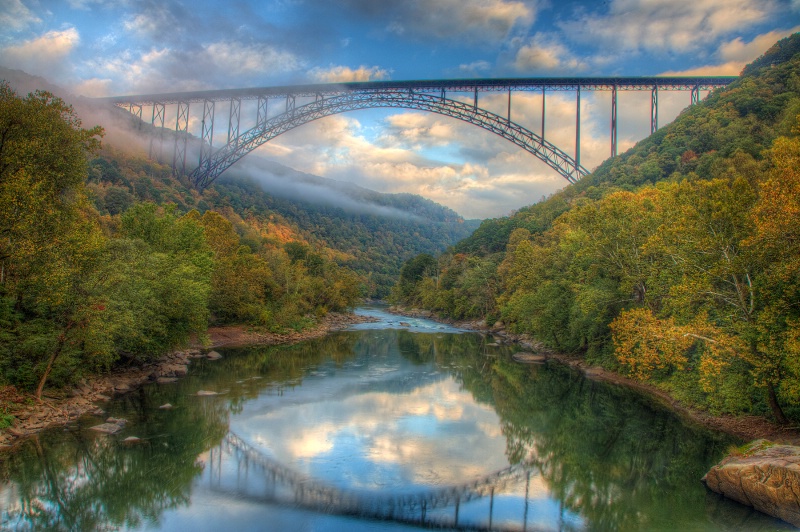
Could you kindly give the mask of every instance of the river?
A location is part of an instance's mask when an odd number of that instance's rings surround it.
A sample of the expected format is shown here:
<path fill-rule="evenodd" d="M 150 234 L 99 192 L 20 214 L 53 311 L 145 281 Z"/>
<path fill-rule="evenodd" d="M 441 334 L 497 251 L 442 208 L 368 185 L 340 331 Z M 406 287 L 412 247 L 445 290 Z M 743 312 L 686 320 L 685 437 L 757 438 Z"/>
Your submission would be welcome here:
<path fill-rule="evenodd" d="M 592 381 L 562 364 L 519 364 L 511 358 L 515 348 L 495 345 L 491 338 L 420 319 L 398 318 L 376 307 L 358 310 L 380 320 L 295 345 L 221 350 L 222 360 L 195 360 L 187 377 L 173 384 L 149 385 L 107 403 L 105 417 L 87 416 L 72 426 L 39 434 L 0 463 L 0 528 L 8 530 L 236 530 L 363 531 L 432 528 L 485 530 L 782 530 L 790 527 L 707 491 L 699 479 L 735 442 L 728 437 L 688 425 L 647 398 L 618 386 Z M 123 431 L 112 436 L 89 430 L 109 416 L 128 420 Z M 124 443 L 132 435 L 140 441 Z"/>

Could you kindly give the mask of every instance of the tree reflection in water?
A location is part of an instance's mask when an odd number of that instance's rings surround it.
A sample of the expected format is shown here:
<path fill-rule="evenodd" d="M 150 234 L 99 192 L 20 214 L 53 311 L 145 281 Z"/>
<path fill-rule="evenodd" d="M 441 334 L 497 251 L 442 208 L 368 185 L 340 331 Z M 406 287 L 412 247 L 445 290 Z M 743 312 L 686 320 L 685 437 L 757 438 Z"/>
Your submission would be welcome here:
<path fill-rule="evenodd" d="M 683 423 L 676 416 L 636 393 L 620 387 L 585 379 L 581 374 L 558 364 L 524 365 L 511 360 L 511 348 L 494 346 L 489 339 L 477 334 L 420 334 L 394 329 L 390 331 L 343 332 L 293 346 L 265 347 L 225 351 L 222 361 L 197 360 L 189 377 L 169 386 L 151 386 L 110 403 L 108 414 L 131 421 L 123 434 L 111 437 L 84 430 L 52 431 L 30 441 L 0 462 L 0 506 L 6 506 L 0 518 L 0 528 L 43 530 L 92 530 L 122 527 L 158 527 L 167 510 L 189 506 L 209 450 L 219 447 L 228 431 L 231 416 L 238 416 L 251 401 L 266 396 L 281 396 L 319 370 L 364 364 L 397 363 L 396 352 L 432 379 L 442 379 L 441 372 L 448 374 L 479 403 L 493 408 L 499 418 L 508 463 L 525 465 L 539 472 L 552 497 L 564 509 L 578 515 L 592 530 L 697 529 L 777 529 L 781 524 L 707 492 L 698 479 L 718 460 L 733 441 Z M 381 393 L 401 395 L 426 384 L 417 379 L 375 382 Z M 194 395 L 198 389 L 214 389 L 225 394 L 201 398 Z M 138 445 L 124 445 L 121 439 L 132 434 L 144 440 Z M 158 406 L 169 401 L 175 408 L 161 411 Z M 86 426 L 100 422 L 95 418 L 82 421 Z M 361 383 L 366 391 L 374 384 Z"/>

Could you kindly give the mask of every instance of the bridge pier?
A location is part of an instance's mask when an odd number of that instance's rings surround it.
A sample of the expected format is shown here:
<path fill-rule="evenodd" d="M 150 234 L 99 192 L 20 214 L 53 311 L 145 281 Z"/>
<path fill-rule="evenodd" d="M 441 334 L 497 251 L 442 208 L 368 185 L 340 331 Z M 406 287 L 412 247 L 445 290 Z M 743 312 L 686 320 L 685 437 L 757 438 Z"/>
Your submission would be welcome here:
<path fill-rule="evenodd" d="M 256 125 L 260 130 L 264 130 L 267 119 L 268 113 L 268 98 L 259 94 L 257 102 L 257 108 Z"/>
<path fill-rule="evenodd" d="M 576 92 L 576 132 L 575 155 L 575 171 L 576 175 L 580 175 L 580 149 L 581 127 L 581 89 L 578 85 Z"/>
<path fill-rule="evenodd" d="M 230 101 L 228 129 L 228 144 L 234 143 L 238 143 L 239 137 L 240 112 L 241 110 L 241 99 L 233 97 Z"/>
<path fill-rule="evenodd" d="M 656 132 L 658 128 L 658 85 L 654 85 L 651 91 L 651 134 Z"/>
<path fill-rule="evenodd" d="M 178 102 L 176 117 L 176 123 L 175 130 L 176 132 L 173 153 L 173 160 L 172 165 L 173 171 L 173 175 L 184 175 L 186 172 L 186 159 L 188 139 L 189 102 Z"/>
<path fill-rule="evenodd" d="M 163 155 L 163 139 L 165 119 L 165 104 L 156 102 L 153 105 L 153 111 L 151 124 L 157 129 L 156 134 L 150 138 L 149 157 L 161 163 Z"/>
<path fill-rule="evenodd" d="M 612 87 L 611 104 L 611 157 L 617 156 L 617 88 L 616 84 Z"/>
<path fill-rule="evenodd" d="M 541 131 L 540 136 L 543 141 L 545 140 L 545 119 L 546 105 L 545 98 L 546 100 L 545 93 L 545 87 L 543 86 L 541 90 L 542 96 L 541 119 Z"/>
<path fill-rule="evenodd" d="M 203 168 L 211 158 L 213 149 L 213 139 L 215 108 L 215 100 L 204 99 L 203 104 L 203 116 L 201 124 L 201 144 L 199 162 L 199 168 Z"/>

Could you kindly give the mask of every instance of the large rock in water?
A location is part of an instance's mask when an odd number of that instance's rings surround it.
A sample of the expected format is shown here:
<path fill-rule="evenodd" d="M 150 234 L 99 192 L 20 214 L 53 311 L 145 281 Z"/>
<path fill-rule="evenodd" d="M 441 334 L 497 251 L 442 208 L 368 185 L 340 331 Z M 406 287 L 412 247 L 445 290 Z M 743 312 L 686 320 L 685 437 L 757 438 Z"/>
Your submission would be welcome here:
<path fill-rule="evenodd" d="M 757 440 L 746 447 L 741 454 L 737 453 L 729 455 L 718 464 L 712 467 L 702 479 L 710 489 L 742 504 L 750 506 L 766 514 L 777 517 L 794 525 L 800 527 L 800 447 L 785 445 L 776 445 L 764 440 Z"/>

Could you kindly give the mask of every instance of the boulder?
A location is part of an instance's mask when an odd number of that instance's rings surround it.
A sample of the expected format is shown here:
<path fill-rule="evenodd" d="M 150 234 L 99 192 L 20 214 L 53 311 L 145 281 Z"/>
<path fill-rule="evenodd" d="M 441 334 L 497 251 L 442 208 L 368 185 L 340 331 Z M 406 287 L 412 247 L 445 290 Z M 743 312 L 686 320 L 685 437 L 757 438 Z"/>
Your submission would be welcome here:
<path fill-rule="evenodd" d="M 512 357 L 515 361 L 523 363 L 544 363 L 547 359 L 546 355 L 542 354 L 527 352 L 519 352 L 512 355 Z"/>
<path fill-rule="evenodd" d="M 708 488 L 740 503 L 754 508 L 759 511 L 800 527 L 800 447 L 787 445 L 776 445 L 764 440 L 757 440 L 724 458 L 720 463 L 712 467 L 702 479 Z"/>
<path fill-rule="evenodd" d="M 211 352 L 207 353 L 206 358 L 210 360 L 218 360 L 222 358 L 222 355 L 216 351 L 209 351 Z"/>
<path fill-rule="evenodd" d="M 123 430 L 124 426 L 116 423 L 102 423 L 104 424 L 97 425 L 90 428 L 92 430 L 109 434 L 115 434 Z"/>

